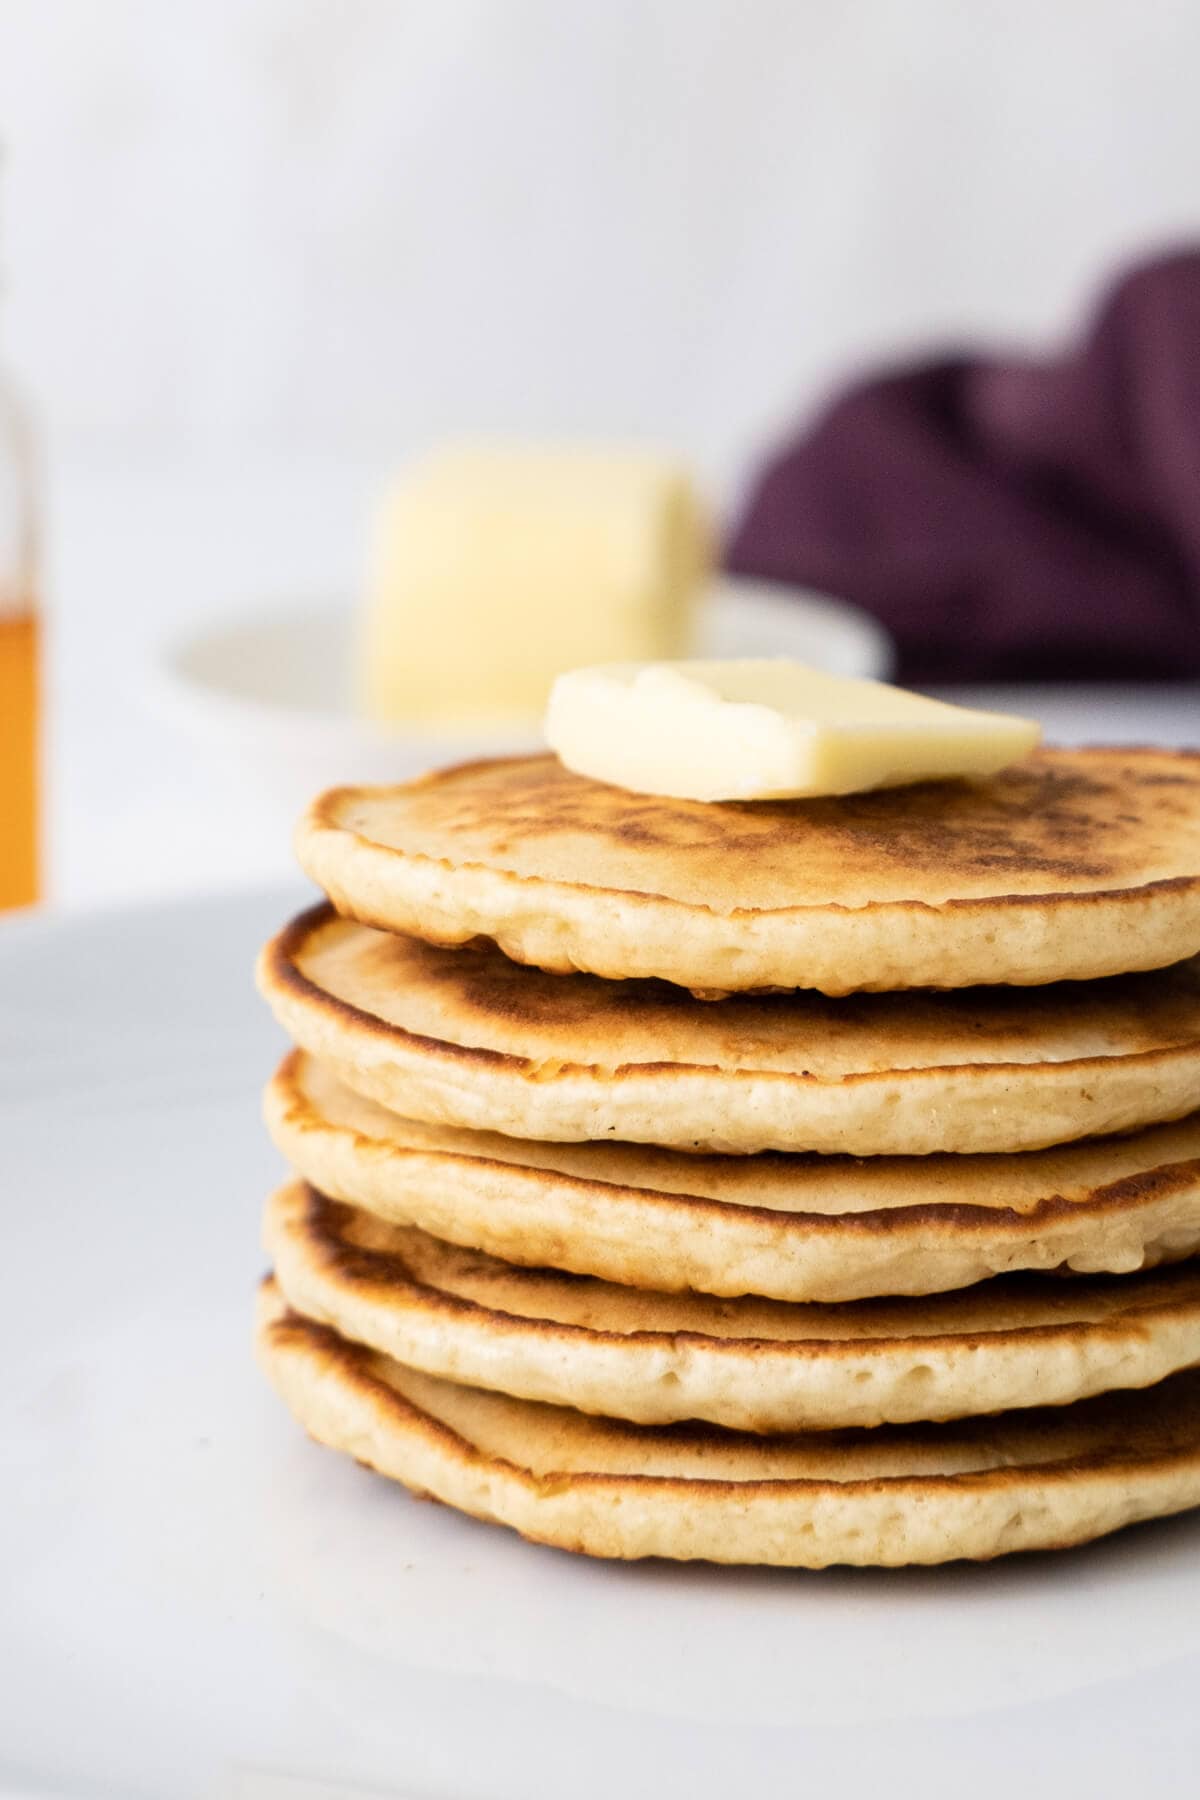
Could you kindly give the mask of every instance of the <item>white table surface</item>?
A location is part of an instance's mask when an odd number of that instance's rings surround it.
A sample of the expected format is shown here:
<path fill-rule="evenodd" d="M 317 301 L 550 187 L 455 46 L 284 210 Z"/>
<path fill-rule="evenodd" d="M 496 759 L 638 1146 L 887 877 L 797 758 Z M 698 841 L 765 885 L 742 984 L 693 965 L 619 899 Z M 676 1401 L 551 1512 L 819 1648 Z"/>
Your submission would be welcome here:
<path fill-rule="evenodd" d="M 279 599 L 355 592 L 376 472 L 351 467 L 256 467 L 61 472 L 50 490 L 50 614 L 47 843 L 52 899 L 63 908 L 245 887 L 283 878 L 290 872 L 289 820 L 274 815 L 238 773 L 205 756 L 147 705 L 147 672 L 158 644 L 202 622 Z M 1053 740 L 1200 743 L 1200 685 L 1151 687 L 1029 687 L 946 690 L 950 698 L 1038 714 Z"/>

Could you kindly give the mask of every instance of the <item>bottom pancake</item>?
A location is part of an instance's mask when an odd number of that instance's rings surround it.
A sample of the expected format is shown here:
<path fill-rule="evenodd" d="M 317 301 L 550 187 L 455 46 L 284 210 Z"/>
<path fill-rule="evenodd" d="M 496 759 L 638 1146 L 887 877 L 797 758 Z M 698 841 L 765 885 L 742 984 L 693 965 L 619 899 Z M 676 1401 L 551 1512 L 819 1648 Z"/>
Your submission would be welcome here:
<path fill-rule="evenodd" d="M 421 1493 L 476 1517 L 507 1525 L 529 1539 L 596 1556 L 629 1559 L 646 1557 L 803 1567 L 925 1564 L 1080 1544 L 1133 1523 L 1200 1505 L 1200 1372 L 1175 1375 L 1149 1390 L 955 1424 L 761 1438 L 707 1425 L 636 1426 L 454 1384 L 408 1369 L 290 1311 L 272 1280 L 260 1295 L 258 1349 L 263 1366 L 295 1416 L 313 1437 Z"/>

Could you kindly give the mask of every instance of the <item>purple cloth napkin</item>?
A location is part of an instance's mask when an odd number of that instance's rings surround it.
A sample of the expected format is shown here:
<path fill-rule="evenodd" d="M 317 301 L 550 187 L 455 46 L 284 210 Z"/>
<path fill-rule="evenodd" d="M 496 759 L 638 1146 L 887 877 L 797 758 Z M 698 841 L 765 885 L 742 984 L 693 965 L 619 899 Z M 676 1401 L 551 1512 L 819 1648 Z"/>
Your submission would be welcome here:
<path fill-rule="evenodd" d="M 1135 269 L 1112 287 L 1082 341 L 1062 356 L 1044 360 L 953 357 L 881 375 L 854 387 L 769 462 L 755 483 L 727 547 L 725 565 L 734 572 L 815 587 L 860 603 L 885 623 L 899 645 L 899 679 L 917 682 L 1020 679 L 1183 678 L 1200 673 L 1200 251 L 1185 251 Z"/>

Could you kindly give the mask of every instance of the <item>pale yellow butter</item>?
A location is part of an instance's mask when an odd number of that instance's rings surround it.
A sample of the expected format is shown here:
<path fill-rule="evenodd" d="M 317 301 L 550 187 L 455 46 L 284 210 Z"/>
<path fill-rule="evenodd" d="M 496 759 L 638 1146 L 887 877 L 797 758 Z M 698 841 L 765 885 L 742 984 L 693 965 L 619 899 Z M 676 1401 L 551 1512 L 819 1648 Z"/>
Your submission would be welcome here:
<path fill-rule="evenodd" d="M 547 741 L 568 769 L 637 792 L 708 801 L 837 795 L 937 778 L 989 775 L 1026 755 L 1040 738 L 1040 727 L 1027 719 L 955 707 L 884 683 L 829 675 L 787 659 L 612 664 L 578 669 L 560 676 L 553 686 L 544 724 Z"/>
<path fill-rule="evenodd" d="M 578 448 L 538 449 L 481 446 L 444 450 L 428 457 L 399 482 L 380 510 L 371 560 L 359 660 L 359 690 L 364 711 L 384 722 L 538 719 L 555 674 L 583 662 L 684 656 L 690 647 L 693 605 L 710 560 L 705 516 L 684 468 L 653 452 Z"/>

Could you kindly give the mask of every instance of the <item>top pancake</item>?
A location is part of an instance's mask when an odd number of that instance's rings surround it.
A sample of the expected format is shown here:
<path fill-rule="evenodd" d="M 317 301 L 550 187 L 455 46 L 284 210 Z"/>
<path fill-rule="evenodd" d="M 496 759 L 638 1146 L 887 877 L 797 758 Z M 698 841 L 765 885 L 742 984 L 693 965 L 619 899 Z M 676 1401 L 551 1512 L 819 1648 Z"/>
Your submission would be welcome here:
<path fill-rule="evenodd" d="M 702 992 L 811 986 L 827 993 L 1080 979 L 1163 966 L 1200 951 L 1200 753 L 1098 748 L 1043 751 L 987 780 L 943 782 L 821 800 L 708 804 L 633 794 L 576 776 L 549 755 L 465 764 L 398 787 L 336 789 L 317 800 L 299 826 L 296 847 L 302 864 L 343 913 L 365 922 L 449 945 L 489 936 L 512 958 L 556 972 L 583 970 L 613 978 L 655 976 Z"/>

